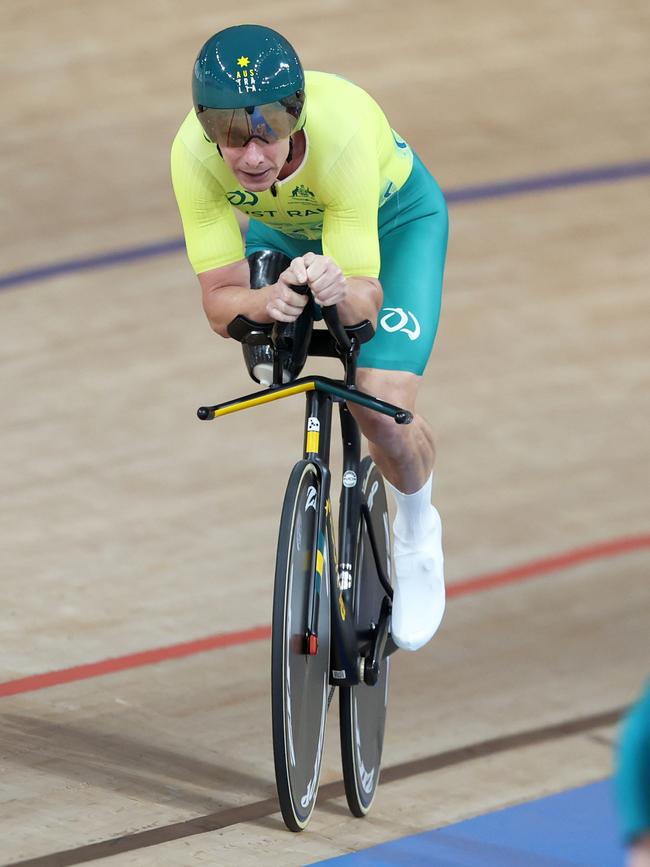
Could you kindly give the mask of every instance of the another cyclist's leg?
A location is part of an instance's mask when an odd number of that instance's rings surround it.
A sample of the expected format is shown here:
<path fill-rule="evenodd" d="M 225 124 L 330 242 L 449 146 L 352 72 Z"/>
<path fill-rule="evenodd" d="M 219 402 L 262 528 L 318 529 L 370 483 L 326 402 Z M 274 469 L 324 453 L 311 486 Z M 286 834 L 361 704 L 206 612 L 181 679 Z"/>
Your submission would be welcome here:
<path fill-rule="evenodd" d="M 616 757 L 615 791 L 618 809 L 619 826 L 625 840 L 629 847 L 627 867 L 650 867 L 650 680 L 648 680 L 642 694 L 625 717 L 620 733 Z"/>
<path fill-rule="evenodd" d="M 398 426 L 388 418 L 354 407 L 354 413 L 369 442 L 371 454 L 387 480 L 397 506 L 394 530 L 395 595 L 393 609 L 393 638 L 400 647 L 414 650 L 426 643 L 438 629 L 444 612 L 445 600 L 440 516 L 431 503 L 435 448 L 433 434 L 427 421 L 416 412 L 416 398 L 434 341 L 438 323 L 447 236 L 447 216 L 444 200 L 435 182 L 417 159 L 412 177 L 400 203 L 389 202 L 384 208 L 392 209 L 380 221 L 382 268 L 380 279 L 384 292 L 383 307 L 379 315 L 376 337 L 362 348 L 358 381 L 360 387 L 392 403 L 404 406 L 415 414 L 412 425 Z"/>

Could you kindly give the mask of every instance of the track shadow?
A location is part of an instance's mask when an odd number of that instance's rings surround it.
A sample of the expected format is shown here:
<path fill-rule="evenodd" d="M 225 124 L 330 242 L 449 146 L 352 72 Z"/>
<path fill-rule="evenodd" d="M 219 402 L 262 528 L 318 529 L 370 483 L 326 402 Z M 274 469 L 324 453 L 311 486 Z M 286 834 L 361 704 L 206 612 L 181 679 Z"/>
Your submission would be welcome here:
<path fill-rule="evenodd" d="M 5 865 L 5 867 L 71 867 L 122 853 L 132 853 L 167 842 L 188 838 L 242 823 L 264 823 L 263 827 L 281 827 L 279 818 L 269 821 L 278 811 L 278 799 L 274 796 L 236 807 L 231 807 L 182 821 L 60 851 Z M 405 762 L 385 768 L 382 774 L 382 783 L 386 784 L 498 753 L 577 734 L 583 734 L 595 729 L 617 724 L 626 708 L 616 708 L 596 714 L 506 735 Z M 318 805 L 344 797 L 343 781 L 326 783 L 319 788 Z M 31 723 L 30 717 L 8 717 L 19 723 L 24 719 Z M 167 755 L 167 751 L 156 750 L 160 759 Z M 229 769 L 229 773 L 239 776 L 237 771 Z M 189 771 L 184 759 L 181 763 Z"/>
<path fill-rule="evenodd" d="M 107 732 L 94 720 L 71 723 L 62 723 L 23 714 L 5 714 L 0 717 L 4 757 L 12 763 L 35 769 L 40 772 L 126 794 L 144 801 L 175 806 L 193 811 L 212 811 L 240 803 L 242 797 L 268 798 L 275 794 L 273 779 L 250 773 L 246 768 L 207 761 L 155 744 L 152 735 L 149 739 L 139 720 L 137 737 L 132 731 Z"/>

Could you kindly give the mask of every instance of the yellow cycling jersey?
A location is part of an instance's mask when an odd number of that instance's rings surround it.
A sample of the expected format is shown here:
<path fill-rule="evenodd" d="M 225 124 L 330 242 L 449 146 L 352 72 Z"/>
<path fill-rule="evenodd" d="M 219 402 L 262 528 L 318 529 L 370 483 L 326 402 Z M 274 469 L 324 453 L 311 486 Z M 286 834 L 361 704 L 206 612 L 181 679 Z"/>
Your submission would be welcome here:
<path fill-rule="evenodd" d="M 310 71 L 306 72 L 306 154 L 299 168 L 289 177 L 276 181 L 271 190 L 253 193 L 242 189 L 218 152 L 215 144 L 207 140 L 193 109 L 188 115 L 173 142 L 171 158 L 172 181 L 182 220 L 188 256 L 196 274 L 243 259 L 244 247 L 233 207 L 294 239 L 322 239 L 323 253 L 335 260 L 346 276 L 379 276 L 378 210 L 406 183 L 413 165 L 413 154 L 407 143 L 392 130 L 380 107 L 363 89 L 333 74 Z"/>

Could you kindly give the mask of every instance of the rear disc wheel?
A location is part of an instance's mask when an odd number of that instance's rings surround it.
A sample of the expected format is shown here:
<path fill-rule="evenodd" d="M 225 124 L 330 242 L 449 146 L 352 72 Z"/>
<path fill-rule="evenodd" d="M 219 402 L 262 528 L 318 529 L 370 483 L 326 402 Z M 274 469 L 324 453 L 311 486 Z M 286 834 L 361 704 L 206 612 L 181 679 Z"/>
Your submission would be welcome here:
<path fill-rule="evenodd" d="M 343 772 L 346 796 L 350 810 L 357 817 L 364 817 L 371 808 L 378 786 L 388 700 L 390 658 L 382 660 L 377 683 L 372 686 L 363 683 L 350 687 L 340 687 L 340 732 Z M 370 638 L 379 621 L 381 606 L 386 595 L 379 579 L 365 521 L 360 516 L 358 549 L 353 579 L 353 613 L 356 630 L 361 639 Z M 384 574 L 390 579 L 390 531 L 385 489 L 382 476 L 370 457 L 365 457 L 361 464 L 362 502 L 367 503 Z"/>

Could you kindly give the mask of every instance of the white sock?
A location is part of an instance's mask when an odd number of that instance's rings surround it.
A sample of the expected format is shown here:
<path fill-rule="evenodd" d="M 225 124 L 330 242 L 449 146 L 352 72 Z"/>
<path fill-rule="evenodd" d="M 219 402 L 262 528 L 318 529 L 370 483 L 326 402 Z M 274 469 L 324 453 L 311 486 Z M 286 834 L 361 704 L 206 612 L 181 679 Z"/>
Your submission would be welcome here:
<path fill-rule="evenodd" d="M 394 537 L 405 543 L 420 541 L 424 535 L 432 531 L 435 520 L 431 498 L 433 479 L 433 472 L 427 480 L 422 488 L 411 494 L 405 494 L 386 481 L 386 486 L 392 495 L 396 505 L 396 515 L 393 525 Z"/>
<path fill-rule="evenodd" d="M 405 494 L 386 483 L 396 502 L 397 512 L 393 527 L 394 543 L 394 592 L 391 630 L 394 641 L 400 648 L 416 651 L 431 639 L 440 625 L 445 610 L 444 560 L 442 548 L 440 516 L 431 503 L 432 475 L 424 486 L 414 494 Z"/>

